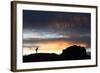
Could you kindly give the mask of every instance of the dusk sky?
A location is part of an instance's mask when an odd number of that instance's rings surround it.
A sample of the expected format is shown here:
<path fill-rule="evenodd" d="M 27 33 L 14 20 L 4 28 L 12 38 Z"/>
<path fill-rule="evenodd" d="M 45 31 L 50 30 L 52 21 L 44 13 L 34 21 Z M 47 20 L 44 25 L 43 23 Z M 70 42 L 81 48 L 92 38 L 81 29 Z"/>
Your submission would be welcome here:
<path fill-rule="evenodd" d="M 23 55 L 27 55 L 33 53 L 35 53 L 35 50 L 36 46 L 39 46 L 38 52 L 41 53 L 54 53 L 58 54 L 62 53 L 62 50 L 72 45 L 77 45 L 84 46 L 86 48 L 90 48 L 91 44 L 90 45 L 91 41 L 90 42 L 91 38 L 91 20 L 90 22 L 91 15 L 88 13 L 76 13 L 72 12 L 74 13 L 68 12 L 59 12 L 43 11 L 39 11 L 27 10 L 23 10 Z"/>

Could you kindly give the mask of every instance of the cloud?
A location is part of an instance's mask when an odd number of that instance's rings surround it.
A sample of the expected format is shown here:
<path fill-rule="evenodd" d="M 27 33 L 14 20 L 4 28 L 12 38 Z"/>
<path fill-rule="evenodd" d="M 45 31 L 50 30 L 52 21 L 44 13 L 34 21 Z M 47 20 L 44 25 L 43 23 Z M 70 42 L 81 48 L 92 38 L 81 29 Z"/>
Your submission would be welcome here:
<path fill-rule="evenodd" d="M 41 30 L 45 29 L 48 30 L 46 29 L 50 30 L 48 29 L 52 30 L 50 29 L 55 30 L 66 30 L 64 29 L 76 30 L 77 28 L 81 28 L 82 31 L 84 27 L 85 31 L 86 30 L 90 29 L 90 19 L 91 15 L 88 13 L 73 13 L 69 12 L 71 13 L 67 12 L 57 12 L 43 11 L 37 11 L 27 10 L 23 10 L 23 25 L 24 23 L 23 27 L 26 29 L 41 29 L 39 30 L 43 29 Z"/>
<path fill-rule="evenodd" d="M 88 47 L 90 47 L 91 38 L 90 34 L 91 36 L 91 20 L 90 22 L 91 15 L 88 13 L 79 13 L 63 12 L 59 12 L 43 11 L 37 11 L 27 10 L 23 10 L 23 44 L 27 46 L 27 44 L 32 44 L 32 45 L 36 44 L 35 45 L 39 43 L 46 43 L 51 42 L 62 41 L 75 43 L 80 44 L 78 43 L 83 44 L 81 43 L 86 44 L 87 44 Z"/>

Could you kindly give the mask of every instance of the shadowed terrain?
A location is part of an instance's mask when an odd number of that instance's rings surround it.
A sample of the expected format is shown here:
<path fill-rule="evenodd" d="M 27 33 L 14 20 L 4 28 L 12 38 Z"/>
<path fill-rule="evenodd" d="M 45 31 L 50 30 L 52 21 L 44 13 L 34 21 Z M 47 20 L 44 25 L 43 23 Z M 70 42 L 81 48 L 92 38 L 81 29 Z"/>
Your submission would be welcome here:
<path fill-rule="evenodd" d="M 34 62 L 47 61 L 54 61 L 67 60 L 79 60 L 86 59 L 90 59 L 90 57 L 87 53 L 85 48 L 80 46 L 72 45 L 74 46 L 71 46 L 67 48 L 66 47 L 60 55 L 58 55 L 54 53 L 38 53 L 25 56 L 23 56 L 23 62 Z"/>

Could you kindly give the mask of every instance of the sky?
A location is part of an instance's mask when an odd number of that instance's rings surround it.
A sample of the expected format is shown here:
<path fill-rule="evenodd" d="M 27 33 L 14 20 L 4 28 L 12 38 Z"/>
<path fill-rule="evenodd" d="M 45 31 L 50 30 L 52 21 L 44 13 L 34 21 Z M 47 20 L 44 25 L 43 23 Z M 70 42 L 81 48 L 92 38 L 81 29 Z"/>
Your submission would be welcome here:
<path fill-rule="evenodd" d="M 27 10 L 23 10 L 23 55 L 27 55 L 29 54 L 36 53 L 35 49 L 36 49 L 37 45 L 39 47 L 38 49 L 38 53 L 52 53 L 61 54 L 63 50 L 64 49 L 70 46 L 75 45 L 82 46 L 86 48 L 90 48 L 91 44 L 90 45 L 91 41 L 91 18 L 90 20 L 91 16 L 90 13 L 83 13 L 67 12 L 61 12 L 45 11 L 41 11 Z"/>

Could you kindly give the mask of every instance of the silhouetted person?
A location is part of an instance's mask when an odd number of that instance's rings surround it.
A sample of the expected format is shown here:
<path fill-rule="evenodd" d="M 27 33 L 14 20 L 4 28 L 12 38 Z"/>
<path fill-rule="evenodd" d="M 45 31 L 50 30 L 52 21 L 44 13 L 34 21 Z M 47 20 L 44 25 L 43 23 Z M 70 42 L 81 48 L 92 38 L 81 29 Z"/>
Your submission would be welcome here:
<path fill-rule="evenodd" d="M 38 47 L 35 49 L 37 54 L 38 51 Z"/>

